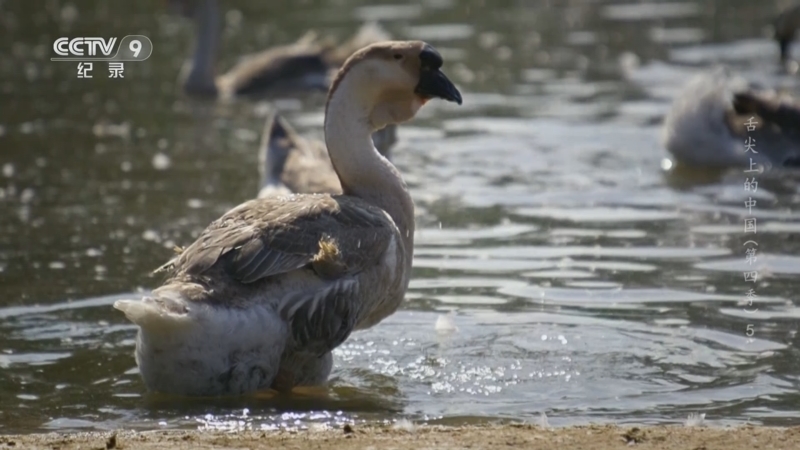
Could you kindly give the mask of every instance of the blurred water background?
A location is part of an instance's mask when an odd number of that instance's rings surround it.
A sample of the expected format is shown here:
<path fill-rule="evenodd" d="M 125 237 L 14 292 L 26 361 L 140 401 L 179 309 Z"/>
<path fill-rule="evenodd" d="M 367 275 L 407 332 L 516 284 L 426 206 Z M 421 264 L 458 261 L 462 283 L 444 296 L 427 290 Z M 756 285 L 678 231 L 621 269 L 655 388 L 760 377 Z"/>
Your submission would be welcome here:
<path fill-rule="evenodd" d="M 257 192 L 256 149 L 266 113 L 276 107 L 304 133 L 321 136 L 323 94 L 227 103 L 188 100 L 179 89 L 177 74 L 190 52 L 194 28 L 190 20 L 169 14 L 161 1 L 124 2 L 0 1 L 0 433 L 84 429 L 189 427 L 270 429 L 404 418 L 435 423 L 516 420 L 564 425 L 590 422 L 645 423 L 682 422 L 691 412 L 717 423 L 798 424 L 800 281 L 800 192 L 796 179 L 763 182 L 756 195 L 743 191 L 744 174 L 674 176 L 662 170 L 661 122 L 675 93 L 694 74 L 722 61 L 751 79 L 797 92 L 798 81 L 777 71 L 778 50 L 764 28 L 786 2 L 773 0 L 609 1 L 306 0 L 289 2 L 225 1 L 221 69 L 229 68 L 239 56 L 296 39 L 310 28 L 344 39 L 365 21 L 376 20 L 398 39 L 425 39 L 443 52 L 446 71 L 464 92 L 463 107 L 431 101 L 415 121 L 401 127 L 393 159 L 408 181 L 417 206 L 418 234 L 412 283 L 403 309 L 372 330 L 356 333 L 338 351 L 330 391 L 285 399 L 179 400 L 146 395 L 132 358 L 135 328 L 110 304 L 158 285 L 150 272 L 221 213 Z M 104 63 L 96 63 L 93 79 L 76 79 L 76 63 L 51 62 L 53 40 L 62 36 L 123 36 L 129 34 L 149 35 L 156 50 L 147 62 L 127 63 L 123 80 L 107 79 Z M 744 260 L 744 199 L 757 197 L 759 259 L 749 266 Z M 747 291 L 754 287 L 756 313 L 744 312 Z M 760 270 L 758 284 L 744 283 L 743 270 Z"/>

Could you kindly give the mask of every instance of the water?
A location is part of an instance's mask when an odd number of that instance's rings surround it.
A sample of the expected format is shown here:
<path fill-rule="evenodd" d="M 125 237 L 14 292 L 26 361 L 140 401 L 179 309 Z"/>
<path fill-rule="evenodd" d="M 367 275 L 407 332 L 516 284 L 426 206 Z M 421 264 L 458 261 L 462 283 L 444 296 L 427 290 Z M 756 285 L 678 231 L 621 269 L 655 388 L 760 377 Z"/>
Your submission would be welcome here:
<path fill-rule="evenodd" d="M 777 73 L 777 49 L 761 28 L 777 9 L 778 1 L 590 2 L 458 2 L 439 0 L 401 4 L 342 0 L 268 6 L 254 0 L 226 15 L 223 69 L 243 54 L 300 36 L 309 27 L 344 37 L 364 19 L 380 20 L 395 37 L 427 39 L 444 53 L 447 71 L 465 93 L 462 107 L 431 101 L 416 121 L 401 128 L 394 160 L 406 177 L 418 207 L 418 235 L 413 279 L 404 308 L 376 328 L 355 334 L 337 352 L 331 388 L 288 399 L 254 398 L 192 401 L 146 395 L 132 357 L 135 329 L 110 304 L 159 284 L 149 273 L 169 257 L 175 244 L 186 244 L 211 220 L 257 191 L 256 147 L 268 103 L 242 101 L 224 105 L 186 100 L 175 82 L 191 41 L 192 25 L 165 12 L 162 2 L 108 3 L 8 2 L 0 4 L 4 39 L 0 40 L 0 365 L 0 433 L 85 429 L 191 427 L 234 429 L 320 426 L 352 421 L 425 420 L 435 423 L 460 423 L 502 419 L 536 422 L 545 412 L 552 426 L 591 422 L 644 423 L 683 422 L 690 413 L 704 413 L 710 423 L 799 424 L 798 279 L 800 272 L 800 191 L 795 180 L 764 180 L 757 193 L 758 258 L 751 267 L 744 261 L 744 175 L 673 176 L 663 173 L 659 126 L 672 97 L 691 75 L 717 61 L 726 62 L 753 80 L 797 90 L 797 81 Z M 76 80 L 74 64 L 49 62 L 51 41 L 60 36 L 118 36 L 145 33 L 156 47 L 147 63 L 126 64 L 125 80 L 108 80 L 100 63 L 92 80 Z M 304 133 L 320 134 L 322 94 L 275 102 Z M 748 267 L 761 271 L 756 286 L 742 279 Z M 743 312 L 750 288 L 755 288 L 754 313 Z"/>

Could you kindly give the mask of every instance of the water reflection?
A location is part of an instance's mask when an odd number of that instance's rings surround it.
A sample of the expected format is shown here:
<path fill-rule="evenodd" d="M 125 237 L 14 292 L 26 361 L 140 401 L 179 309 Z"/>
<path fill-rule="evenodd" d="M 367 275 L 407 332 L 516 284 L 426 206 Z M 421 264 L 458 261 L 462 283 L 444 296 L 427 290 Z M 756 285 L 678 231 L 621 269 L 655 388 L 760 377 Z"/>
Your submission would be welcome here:
<path fill-rule="evenodd" d="M 752 81 L 797 91 L 797 80 L 777 71 L 778 49 L 761 30 L 781 2 L 711 1 L 643 3 L 553 1 L 545 3 L 428 0 L 412 4 L 314 0 L 301 7 L 240 2 L 225 25 L 221 67 L 231 66 L 234 56 L 296 39 L 310 26 L 343 38 L 364 20 L 379 20 L 394 36 L 430 40 L 454 66 L 453 77 L 466 94 L 463 108 L 431 103 L 414 123 L 401 127 L 395 159 L 417 202 L 418 230 L 414 275 L 405 308 L 377 328 L 356 334 L 338 350 L 331 389 L 290 399 L 254 398 L 184 403 L 146 395 L 132 359 L 134 329 L 110 307 L 116 299 L 139 294 L 160 281 L 149 273 L 223 211 L 256 193 L 256 144 L 269 108 L 279 109 L 304 133 L 320 136 L 322 94 L 264 102 L 208 103 L 183 98 L 176 78 L 193 37 L 190 24 L 167 14 L 161 2 L 108 4 L 7 2 L 0 5 L 0 20 L 7 36 L 0 45 L 0 90 L 5 96 L 0 119 L 0 431 L 135 427 L 275 428 L 406 418 L 452 423 L 501 418 L 536 421 L 544 411 L 553 425 L 587 422 L 682 422 L 690 412 L 702 412 L 713 422 L 798 423 L 797 292 L 800 190 L 791 176 L 764 182 L 759 192 L 758 313 L 744 313 L 742 205 L 742 178 L 737 174 L 663 170 L 659 128 L 671 100 L 687 80 L 713 62 L 725 62 Z M 130 66 L 123 83 L 103 78 L 76 80 L 74 65 L 49 62 L 51 40 L 60 35 L 115 35 L 148 34 L 157 49 L 147 63 Z M 450 332 L 437 332 L 437 321 L 449 310 Z M 756 325 L 752 341 L 745 334 L 747 323 Z"/>

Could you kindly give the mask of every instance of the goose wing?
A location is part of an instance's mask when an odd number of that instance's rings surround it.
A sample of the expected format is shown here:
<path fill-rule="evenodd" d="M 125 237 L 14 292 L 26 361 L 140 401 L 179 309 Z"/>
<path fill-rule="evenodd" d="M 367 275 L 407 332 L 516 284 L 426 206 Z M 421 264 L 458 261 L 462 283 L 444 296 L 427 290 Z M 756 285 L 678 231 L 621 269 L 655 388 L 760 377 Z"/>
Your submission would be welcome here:
<path fill-rule="evenodd" d="M 274 192 L 280 192 L 282 188 L 289 189 L 288 193 L 292 192 L 291 188 L 285 185 L 282 178 L 289 155 L 303 144 L 295 131 L 282 116 L 273 112 L 267 117 L 262 135 L 262 139 L 259 151 L 259 172 L 261 180 L 261 190 L 258 197 L 270 196 Z"/>
<path fill-rule="evenodd" d="M 322 141 L 302 138 L 285 118 L 276 113 L 271 113 L 266 120 L 259 152 L 259 172 L 261 176 L 261 188 L 258 196 L 262 197 L 285 193 L 317 193 L 340 194 L 342 190 L 339 179 L 333 167 L 325 145 Z M 388 158 L 391 147 L 396 143 L 396 125 L 392 124 L 372 134 L 373 142 L 380 153 Z"/>
<path fill-rule="evenodd" d="M 776 164 L 788 167 L 797 167 L 800 160 L 800 104 L 790 99 L 783 98 L 772 92 L 746 91 L 735 93 L 733 97 L 733 107 L 736 120 L 730 126 L 738 130 L 740 135 L 745 135 L 746 120 L 750 117 L 754 117 L 754 121 L 758 124 L 752 135 L 756 140 L 758 146 L 756 151 L 763 152 Z"/>
<path fill-rule="evenodd" d="M 200 276 L 215 268 L 238 282 L 247 284 L 295 270 L 308 265 L 324 278 L 333 279 L 359 272 L 380 259 L 396 232 L 395 224 L 384 211 L 355 197 L 322 195 L 295 195 L 251 200 L 231 210 L 208 226 L 201 234 L 198 239 L 162 268 L 177 274 Z"/>
<path fill-rule="evenodd" d="M 250 284 L 303 268 L 311 269 L 324 282 L 284 294 L 276 306 L 282 317 L 290 323 L 294 344 L 299 348 L 322 355 L 341 344 L 350 334 L 365 311 L 361 303 L 353 301 L 363 289 L 356 276 L 365 269 L 379 264 L 397 231 L 395 224 L 385 212 L 358 199 L 345 196 L 315 195 L 297 195 L 252 200 L 233 209 L 211 224 L 192 245 L 162 267 L 176 275 L 182 274 L 207 279 L 211 285 L 227 284 L 224 278 L 237 283 Z M 227 290 L 220 286 L 221 293 Z"/>
<path fill-rule="evenodd" d="M 765 120 L 775 125 L 785 132 L 790 133 L 800 134 L 800 104 L 791 100 L 782 99 L 775 95 L 771 95 L 749 91 L 734 94 L 733 105 L 737 113 L 742 115 L 751 114 L 755 114 L 760 116 Z"/>
<path fill-rule="evenodd" d="M 292 83 L 304 83 L 303 78 L 309 76 L 318 78 L 322 80 L 326 77 L 329 67 L 323 56 L 323 50 L 317 46 L 307 45 L 288 45 L 275 47 L 242 60 L 229 71 L 220 77 L 220 83 L 228 87 L 230 91 L 238 95 L 250 95 L 274 88 L 283 82 Z M 317 81 L 322 89 L 323 81 Z"/>
<path fill-rule="evenodd" d="M 338 177 L 334 170 L 326 149 L 321 141 L 305 139 L 300 136 L 282 116 L 275 114 L 268 122 L 264 132 L 261 153 L 263 171 L 269 177 L 262 177 L 262 185 L 280 185 L 284 186 L 293 193 L 317 193 L 340 194 L 342 190 Z"/>

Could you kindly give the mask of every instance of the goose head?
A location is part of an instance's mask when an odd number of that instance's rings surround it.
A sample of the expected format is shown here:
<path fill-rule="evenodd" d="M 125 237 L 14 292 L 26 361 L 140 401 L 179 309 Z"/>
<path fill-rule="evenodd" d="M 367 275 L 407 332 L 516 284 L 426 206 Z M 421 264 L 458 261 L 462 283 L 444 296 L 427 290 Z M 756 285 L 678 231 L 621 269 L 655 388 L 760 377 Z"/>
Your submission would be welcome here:
<path fill-rule="evenodd" d="M 356 52 L 345 62 L 332 83 L 329 95 L 329 106 L 337 91 L 346 83 L 350 100 L 358 104 L 360 110 L 367 112 L 367 120 L 372 130 L 379 130 L 390 124 L 397 124 L 411 119 L 426 102 L 435 97 L 462 104 L 461 93 L 441 70 L 443 58 L 435 48 L 423 41 L 386 41 L 370 45 Z"/>

